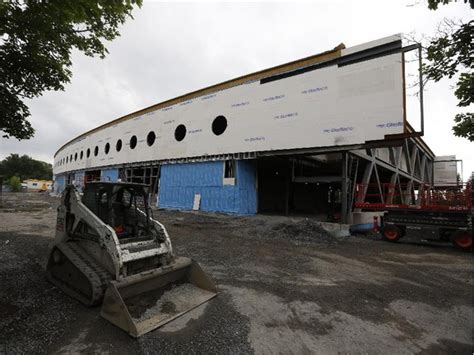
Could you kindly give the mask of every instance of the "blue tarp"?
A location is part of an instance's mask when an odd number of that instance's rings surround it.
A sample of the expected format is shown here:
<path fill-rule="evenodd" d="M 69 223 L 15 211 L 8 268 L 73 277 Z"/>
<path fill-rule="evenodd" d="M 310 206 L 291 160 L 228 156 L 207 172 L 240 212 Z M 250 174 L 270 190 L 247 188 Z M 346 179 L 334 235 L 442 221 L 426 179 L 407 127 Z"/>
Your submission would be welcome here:
<path fill-rule="evenodd" d="M 201 194 L 200 210 L 244 214 L 255 214 L 257 207 L 257 198 L 255 165 L 253 161 L 244 160 L 235 162 L 236 168 L 235 185 L 223 185 L 224 167 L 224 161 L 177 164 L 168 164 L 161 167 L 159 199 L 159 207 L 163 208 L 184 209 L 192 209 L 195 194 Z"/>

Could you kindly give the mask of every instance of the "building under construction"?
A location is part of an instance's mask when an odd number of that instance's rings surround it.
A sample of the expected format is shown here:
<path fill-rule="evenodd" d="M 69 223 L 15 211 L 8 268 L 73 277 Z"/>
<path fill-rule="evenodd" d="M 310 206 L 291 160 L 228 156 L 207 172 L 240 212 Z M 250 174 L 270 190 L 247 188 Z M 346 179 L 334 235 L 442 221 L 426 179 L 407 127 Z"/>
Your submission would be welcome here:
<path fill-rule="evenodd" d="M 420 49 L 416 46 L 403 47 L 400 35 L 396 35 L 346 49 L 342 44 L 329 51 L 240 77 L 169 100 L 119 118 L 70 140 L 56 152 L 54 162 L 55 190 L 61 192 L 69 182 L 80 187 L 92 180 L 119 180 L 149 184 L 156 205 L 161 208 L 199 210 L 243 214 L 267 213 L 312 215 L 324 220 L 349 221 L 355 200 L 363 201 L 368 198 L 366 191 L 355 189 L 373 184 L 382 190 L 384 181 L 404 191 L 404 196 L 410 196 L 417 183 L 433 183 L 435 155 L 423 141 L 423 102 L 420 96 L 420 131 L 413 129 L 407 121 L 405 70 L 405 54 Z"/>

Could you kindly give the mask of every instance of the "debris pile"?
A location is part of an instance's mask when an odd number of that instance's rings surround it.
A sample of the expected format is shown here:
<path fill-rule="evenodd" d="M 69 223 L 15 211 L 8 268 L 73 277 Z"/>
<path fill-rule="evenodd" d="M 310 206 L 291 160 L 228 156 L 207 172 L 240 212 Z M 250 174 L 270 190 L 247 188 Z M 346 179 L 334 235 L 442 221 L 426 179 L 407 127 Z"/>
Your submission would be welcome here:
<path fill-rule="evenodd" d="M 300 221 L 294 222 L 279 223 L 275 225 L 269 233 L 272 236 L 299 242 L 333 243 L 337 243 L 339 241 L 328 232 L 316 221 L 305 219 Z"/>

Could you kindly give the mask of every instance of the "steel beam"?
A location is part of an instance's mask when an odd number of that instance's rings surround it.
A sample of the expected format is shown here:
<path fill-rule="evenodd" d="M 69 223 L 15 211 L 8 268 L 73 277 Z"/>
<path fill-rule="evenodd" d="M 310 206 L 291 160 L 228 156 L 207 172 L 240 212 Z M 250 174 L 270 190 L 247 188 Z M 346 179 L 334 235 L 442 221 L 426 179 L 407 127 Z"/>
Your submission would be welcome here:
<path fill-rule="evenodd" d="M 348 193 L 348 154 L 349 153 L 345 152 L 342 155 L 342 176 L 341 195 L 342 193 L 341 200 L 341 222 L 345 224 L 348 220 L 348 202 L 349 198 Z"/>

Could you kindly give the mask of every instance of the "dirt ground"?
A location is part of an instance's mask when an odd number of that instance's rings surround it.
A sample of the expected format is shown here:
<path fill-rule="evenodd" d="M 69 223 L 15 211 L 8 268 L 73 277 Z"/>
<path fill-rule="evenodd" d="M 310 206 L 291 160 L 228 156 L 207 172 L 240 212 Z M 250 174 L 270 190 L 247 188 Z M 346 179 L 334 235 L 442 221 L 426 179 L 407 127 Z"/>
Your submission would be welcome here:
<path fill-rule="evenodd" d="M 218 297 L 159 329 L 135 340 L 99 316 L 100 308 L 87 308 L 61 292 L 45 280 L 44 271 L 49 245 L 54 235 L 57 199 L 41 194 L 4 194 L 0 202 L 0 354 L 21 353 L 100 353 L 123 354 L 129 353 L 272 354 L 332 353 L 353 354 L 402 354 L 409 353 L 432 354 L 472 354 L 474 350 L 473 263 L 472 254 L 458 252 L 450 246 L 429 245 L 408 240 L 395 244 L 387 243 L 374 236 L 331 237 L 321 232 L 313 221 L 296 218 L 269 216 L 244 217 L 171 211 L 155 211 L 154 216 L 166 226 L 173 242 L 176 254 L 193 257 L 215 281 L 219 289 Z"/>

